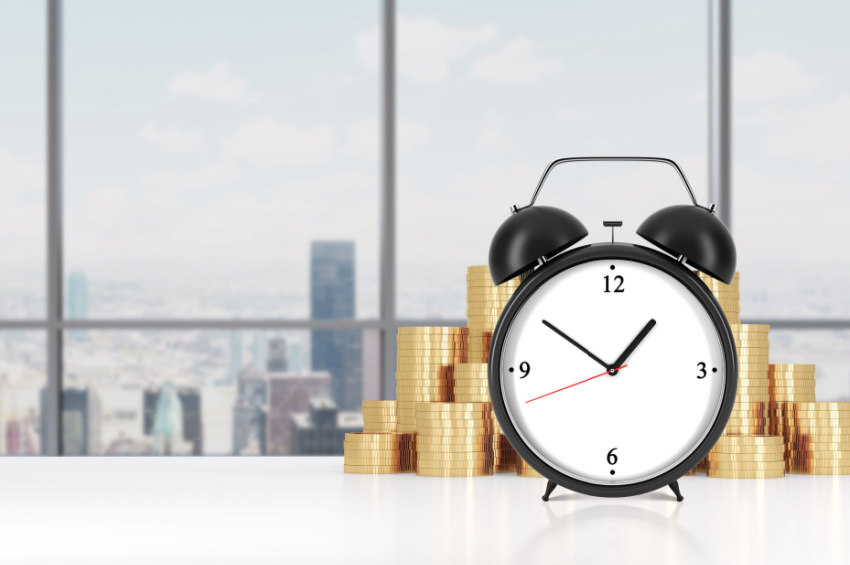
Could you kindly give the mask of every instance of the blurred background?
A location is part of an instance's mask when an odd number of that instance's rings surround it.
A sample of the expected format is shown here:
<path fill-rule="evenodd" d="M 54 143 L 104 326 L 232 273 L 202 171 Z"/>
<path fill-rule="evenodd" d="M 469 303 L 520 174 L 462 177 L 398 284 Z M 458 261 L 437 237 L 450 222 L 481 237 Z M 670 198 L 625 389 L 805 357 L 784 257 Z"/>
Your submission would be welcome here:
<path fill-rule="evenodd" d="M 710 13 L 708 1 L 505 2 L 421 0 L 214 1 L 0 0 L 0 455 L 268 455 L 341 454 L 343 433 L 361 429 L 360 400 L 393 397 L 395 330 L 400 325 L 465 325 L 465 267 L 486 264 L 490 238 L 513 204 L 525 204 L 546 164 L 556 157 L 593 154 L 659 155 L 681 163 L 701 203 L 708 202 L 710 157 Z M 771 323 L 771 361 L 818 363 L 818 400 L 850 400 L 850 258 L 846 252 L 850 140 L 850 42 L 846 33 L 850 4 L 838 0 L 734 2 L 731 15 L 731 105 L 718 116 L 731 126 L 729 199 L 721 211 L 737 240 L 743 321 Z M 662 205 L 688 202 L 676 175 L 662 166 L 608 163 L 561 167 L 552 176 L 539 201 L 573 211 L 591 230 L 590 242 L 609 237 L 602 220 L 624 220 L 618 239 L 639 243 L 633 229 Z"/>

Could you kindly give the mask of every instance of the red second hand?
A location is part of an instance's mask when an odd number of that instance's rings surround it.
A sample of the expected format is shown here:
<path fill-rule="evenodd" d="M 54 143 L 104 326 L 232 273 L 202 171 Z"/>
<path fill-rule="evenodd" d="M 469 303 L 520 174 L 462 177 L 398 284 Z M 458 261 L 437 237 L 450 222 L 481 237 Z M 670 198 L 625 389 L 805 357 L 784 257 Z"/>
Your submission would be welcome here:
<path fill-rule="evenodd" d="M 594 376 L 589 378 L 582 381 L 577 382 L 562 388 L 545 394 L 532 399 L 525 402 L 528 403 L 534 401 L 567 389 L 589 381 L 602 376 L 610 374 L 607 370 L 606 372 Z M 623 365 L 612 370 L 619 370 L 627 367 L 629 365 Z"/>

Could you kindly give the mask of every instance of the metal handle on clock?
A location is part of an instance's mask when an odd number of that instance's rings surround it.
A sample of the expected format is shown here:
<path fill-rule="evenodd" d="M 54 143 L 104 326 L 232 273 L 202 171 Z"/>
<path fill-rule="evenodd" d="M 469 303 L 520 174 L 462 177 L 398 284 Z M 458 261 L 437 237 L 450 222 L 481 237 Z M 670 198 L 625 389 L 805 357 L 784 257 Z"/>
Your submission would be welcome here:
<path fill-rule="evenodd" d="M 540 192 L 545 181 L 552 170 L 558 165 L 569 162 L 608 162 L 612 161 L 627 162 L 655 162 L 669 165 L 676 170 L 686 189 L 694 205 L 699 206 L 694 194 L 684 173 L 677 163 L 670 159 L 659 157 L 619 156 L 590 156 L 588 157 L 570 157 L 557 159 L 553 161 L 548 165 L 540 179 L 534 192 L 530 202 L 527 206 L 521 208 L 517 208 L 516 211 L 533 206 Z"/>

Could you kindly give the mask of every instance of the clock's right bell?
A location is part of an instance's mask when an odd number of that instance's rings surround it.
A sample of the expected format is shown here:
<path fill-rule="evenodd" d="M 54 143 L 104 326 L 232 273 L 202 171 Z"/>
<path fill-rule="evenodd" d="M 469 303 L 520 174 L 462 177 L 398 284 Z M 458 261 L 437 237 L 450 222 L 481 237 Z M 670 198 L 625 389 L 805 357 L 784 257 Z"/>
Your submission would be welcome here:
<path fill-rule="evenodd" d="M 727 284 L 732 282 L 736 268 L 737 256 L 735 244 L 731 234 L 723 222 L 715 215 L 713 210 L 694 205 L 674 205 L 659 210 L 648 217 L 637 229 L 637 234 L 661 249 L 677 257 L 684 256 L 688 263 L 703 272 Z"/>

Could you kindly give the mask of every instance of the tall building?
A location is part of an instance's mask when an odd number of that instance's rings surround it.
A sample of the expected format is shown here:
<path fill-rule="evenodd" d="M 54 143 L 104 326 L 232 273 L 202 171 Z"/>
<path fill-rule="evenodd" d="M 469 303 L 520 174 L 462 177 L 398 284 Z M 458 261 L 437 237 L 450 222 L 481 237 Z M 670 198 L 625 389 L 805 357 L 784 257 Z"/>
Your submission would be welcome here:
<path fill-rule="evenodd" d="M 287 347 L 285 339 L 281 337 L 274 337 L 268 340 L 268 353 L 266 369 L 270 372 L 284 372 L 288 371 L 288 366 Z"/>
<path fill-rule="evenodd" d="M 81 271 L 73 271 L 68 275 L 67 302 L 67 318 L 70 320 L 84 320 L 88 318 L 88 283 L 86 275 Z M 88 334 L 85 330 L 70 330 L 68 333 L 71 337 L 82 338 Z"/>
<path fill-rule="evenodd" d="M 96 392 L 92 389 L 79 389 L 65 388 L 62 393 L 62 454 L 67 455 L 97 455 L 101 454 L 100 441 L 100 424 L 101 418 L 100 401 Z"/>
<path fill-rule="evenodd" d="M 255 332 L 253 336 L 252 345 L 252 364 L 261 371 L 266 370 L 267 366 L 269 345 L 267 335 L 262 332 Z"/>
<path fill-rule="evenodd" d="M 309 402 L 309 412 L 291 414 L 292 431 L 291 450 L 292 455 L 342 455 L 345 436 L 346 433 L 357 432 L 363 430 L 363 419 L 360 411 L 339 411 L 331 399 L 315 398 Z"/>
<path fill-rule="evenodd" d="M 227 377 L 228 383 L 235 383 L 240 372 L 243 366 L 242 351 L 243 347 L 242 334 L 240 330 L 231 330 L 229 337 L 229 369 Z"/>
<path fill-rule="evenodd" d="M 201 455 L 203 451 L 203 433 L 201 421 L 201 396 L 197 389 L 185 387 L 178 389 L 168 381 L 158 390 L 144 390 L 144 433 L 153 437 L 153 446 L 155 454 L 174 455 Z"/>
<path fill-rule="evenodd" d="M 272 455 L 286 455 L 291 453 L 291 439 L 292 433 L 291 414 L 308 411 L 310 400 L 314 398 L 329 398 L 331 391 L 331 376 L 326 372 L 313 372 L 305 374 L 283 373 L 270 373 L 268 380 L 268 407 L 267 420 L 266 453 Z"/>
<path fill-rule="evenodd" d="M 302 344 L 297 342 L 290 344 L 288 353 L 289 357 L 289 372 L 298 373 L 304 372 Z"/>
<path fill-rule="evenodd" d="M 240 373 L 237 386 L 238 394 L 233 410 L 233 455 L 263 455 L 266 451 L 266 419 L 267 385 L 265 373 L 252 366 L 244 368 Z"/>
<path fill-rule="evenodd" d="M 313 319 L 350 319 L 355 317 L 355 290 L 354 243 L 350 241 L 313 241 L 311 245 L 311 315 Z M 362 395 L 362 354 L 361 335 L 359 330 L 312 330 L 311 369 L 315 371 L 328 371 L 332 378 L 333 399 L 342 410 L 354 410 L 359 408 Z"/>

